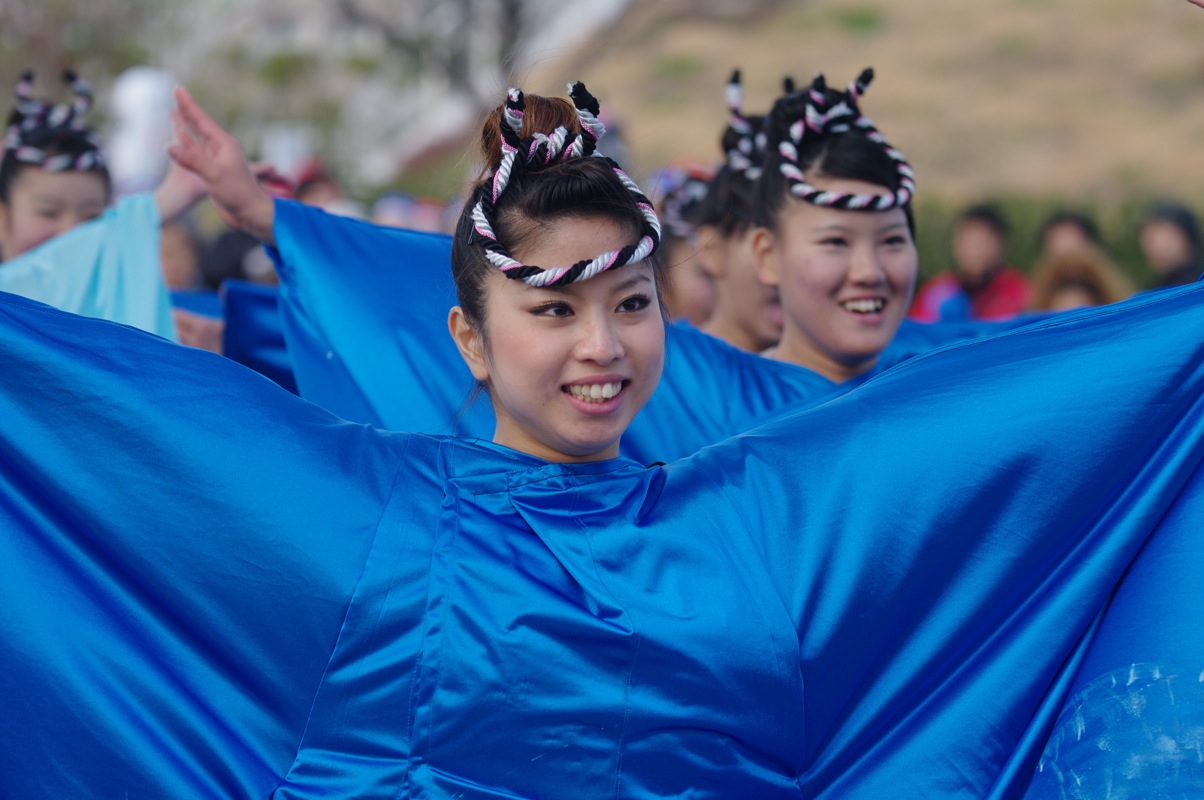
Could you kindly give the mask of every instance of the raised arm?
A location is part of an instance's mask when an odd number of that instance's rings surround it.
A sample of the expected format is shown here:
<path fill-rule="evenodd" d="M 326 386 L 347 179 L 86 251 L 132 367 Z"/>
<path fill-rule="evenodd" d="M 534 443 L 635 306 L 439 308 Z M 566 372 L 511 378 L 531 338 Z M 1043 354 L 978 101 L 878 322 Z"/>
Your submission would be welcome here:
<path fill-rule="evenodd" d="M 169 167 L 162 181 L 153 193 L 160 219 L 160 225 L 166 225 L 177 219 L 188 211 L 206 195 L 207 189 L 205 182 L 196 174 L 186 169 L 173 161 L 169 161 Z"/>
<path fill-rule="evenodd" d="M 272 197 L 262 189 L 237 140 L 213 120 L 191 97 L 184 88 L 176 88 L 177 109 L 172 114 L 177 138 L 167 149 L 172 159 L 201 178 L 224 221 L 231 226 L 242 230 L 270 245 L 275 245 L 274 224 L 274 205 Z"/>

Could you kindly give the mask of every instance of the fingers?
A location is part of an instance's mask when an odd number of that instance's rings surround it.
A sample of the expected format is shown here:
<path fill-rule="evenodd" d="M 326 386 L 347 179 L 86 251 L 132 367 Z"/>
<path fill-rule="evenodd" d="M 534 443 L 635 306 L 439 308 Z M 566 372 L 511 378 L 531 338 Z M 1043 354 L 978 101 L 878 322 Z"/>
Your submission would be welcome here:
<path fill-rule="evenodd" d="M 167 151 L 172 160 L 188 170 L 202 175 L 206 163 L 202 156 L 201 148 L 194 138 L 177 110 L 171 110 L 170 115 L 175 135 L 174 139 L 168 146 Z"/>
<path fill-rule="evenodd" d="M 174 91 L 178 113 L 186 127 L 199 139 L 203 141 L 226 133 L 201 107 L 191 96 L 185 88 L 177 86 Z"/>

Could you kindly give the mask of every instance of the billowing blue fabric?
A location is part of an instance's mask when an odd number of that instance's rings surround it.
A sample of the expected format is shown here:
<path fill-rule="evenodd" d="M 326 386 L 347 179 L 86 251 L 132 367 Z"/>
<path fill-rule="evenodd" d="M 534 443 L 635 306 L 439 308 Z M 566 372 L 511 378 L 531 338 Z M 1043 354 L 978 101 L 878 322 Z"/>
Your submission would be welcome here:
<path fill-rule="evenodd" d="M 451 239 L 447 236 L 374 226 L 288 201 L 277 200 L 275 229 L 278 251 L 272 252 L 282 281 L 281 307 L 301 395 L 345 418 L 395 429 L 492 437 L 494 426 L 492 410 L 485 398 L 466 406 L 474 384 L 447 331 L 446 316 L 456 301 L 449 268 Z M 684 323 L 667 327 L 665 371 L 657 391 L 621 441 L 622 453 L 644 463 L 675 460 L 776 416 L 853 388 L 870 374 L 838 386 L 815 372 L 743 352 Z M 1015 324 L 969 323 L 910 327 L 883 357 L 874 372 L 943 343 L 1007 329 Z"/>
<path fill-rule="evenodd" d="M 344 418 L 399 430 L 434 433 L 464 432 L 491 438 L 495 426 L 488 401 L 464 406 L 475 384 L 447 331 L 447 312 L 457 303 L 450 277 L 450 238 L 443 235 L 376 226 L 290 201 L 276 200 L 277 251 L 270 250 L 280 277 L 280 309 L 300 395 Z"/>
<path fill-rule="evenodd" d="M 1163 525 L 1164 531 L 1147 543 L 1121 583 L 1100 623 L 1095 643 L 1077 671 L 1070 698 L 1061 711 L 1027 798 L 1059 800 L 1066 797 L 1194 797 L 1204 795 L 1204 761 L 1200 758 L 1204 737 L 1204 628 L 1201 593 L 1204 588 L 1204 538 L 1199 532 L 1204 516 L 1204 494 L 1185 492 Z"/>
<path fill-rule="evenodd" d="M 1005 320 L 974 320 L 970 319 L 955 321 L 918 322 L 910 319 L 904 319 L 894 338 L 880 356 L 880 364 L 877 371 L 919 354 L 944 345 L 997 334 L 1042 321 L 1055 315 L 1050 312 L 1034 312 L 1015 316 Z"/>
<path fill-rule="evenodd" d="M 0 291 L 22 295 L 70 312 L 132 325 L 172 340 L 176 338 L 171 302 L 160 267 L 160 217 L 152 194 L 144 193 L 123 197 L 99 218 L 82 224 L 0 265 Z"/>
<path fill-rule="evenodd" d="M 1123 642 L 1094 621 L 1138 552 L 1103 621 L 1124 618 L 1125 589 L 1160 541 L 1199 549 L 1204 415 L 1204 287 L 1194 286 L 1096 312 L 1078 314 L 917 357 L 833 400 L 652 470 L 625 459 L 581 465 L 551 464 L 473 439 L 383 433 L 338 420 L 229 361 L 104 322 L 73 317 L 17 298 L 0 297 L 0 606 L 0 796 L 21 797 L 266 797 L 978 798 L 1015 796 L 1028 782 L 1081 663 L 1108 673 L 1122 657 L 1168 664 L 1200 652 L 1200 631 L 1152 621 Z"/>
<path fill-rule="evenodd" d="M 279 307 L 279 292 L 276 287 L 229 279 L 222 283 L 222 297 L 225 321 L 222 344 L 224 355 L 268 377 L 287 390 L 296 393 L 297 389 L 291 358 L 285 341 Z"/>

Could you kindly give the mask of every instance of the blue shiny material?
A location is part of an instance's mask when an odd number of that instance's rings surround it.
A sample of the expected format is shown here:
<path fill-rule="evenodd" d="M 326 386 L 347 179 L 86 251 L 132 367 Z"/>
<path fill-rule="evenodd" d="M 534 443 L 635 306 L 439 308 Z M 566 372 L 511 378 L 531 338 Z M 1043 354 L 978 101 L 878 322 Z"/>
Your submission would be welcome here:
<path fill-rule="evenodd" d="M 287 349 L 279 307 L 279 292 L 277 288 L 229 278 L 221 284 L 225 321 L 223 330 L 222 351 L 225 356 L 264 375 L 291 392 L 297 392 L 291 357 Z"/>
<path fill-rule="evenodd" d="M 219 319 L 223 317 L 222 299 L 216 291 L 202 290 L 171 290 L 170 295 L 173 308 L 181 309 L 210 318 Z"/>
<path fill-rule="evenodd" d="M 4 262 L 0 270 L 0 291 L 18 294 L 70 312 L 131 325 L 173 340 L 177 338 L 169 297 L 160 266 L 160 218 L 154 198 L 147 192 L 122 198 L 99 218 L 84 223 Z"/>
<path fill-rule="evenodd" d="M 1127 639 L 1099 637 L 1109 620 L 1124 617 L 1124 586 L 1097 628 L 1092 624 L 1137 552 L 1125 585 L 1161 540 L 1199 549 L 1200 467 L 1204 441 L 1204 286 L 1192 286 L 1095 312 L 1084 312 L 917 357 L 830 401 L 664 467 L 645 469 L 626 459 L 579 465 L 551 464 L 473 439 L 383 433 L 332 417 L 227 360 L 107 323 L 70 316 L 17 298 L 0 297 L 0 608 L 0 795 L 15 797 L 268 797 L 978 798 L 1016 796 L 1030 779 L 1079 663 L 1113 671 L 1117 657 L 1168 663 L 1200 651 L 1199 628 L 1163 637 L 1157 618 Z"/>
<path fill-rule="evenodd" d="M 275 229 L 278 251 L 272 252 L 282 281 L 282 311 L 301 395 L 345 418 L 395 429 L 492 437 L 494 426 L 492 410 L 485 399 L 466 406 L 474 384 L 447 331 L 446 316 L 456 300 L 449 269 L 451 240 L 446 236 L 375 226 L 288 201 L 277 200 Z M 677 459 L 778 416 L 848 390 L 889 365 L 946 343 L 1011 328 L 1000 323 L 908 324 L 872 374 L 838 385 L 808 369 L 765 359 L 732 347 L 683 323 L 667 327 L 665 372 L 656 393 L 622 439 L 621 452 L 645 464 Z"/>

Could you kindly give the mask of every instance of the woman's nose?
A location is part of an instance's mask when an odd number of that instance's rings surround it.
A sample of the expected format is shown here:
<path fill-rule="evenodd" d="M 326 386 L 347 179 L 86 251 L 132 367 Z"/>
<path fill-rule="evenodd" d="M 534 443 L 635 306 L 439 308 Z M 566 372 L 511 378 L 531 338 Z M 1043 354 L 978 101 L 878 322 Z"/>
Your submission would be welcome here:
<path fill-rule="evenodd" d="M 863 285 L 877 285 L 884 280 L 885 272 L 877 256 L 872 247 L 859 247 L 854 250 L 849 272 L 850 278 L 853 282 Z"/>
<path fill-rule="evenodd" d="M 581 337 L 575 349 L 578 358 L 602 364 L 608 364 L 622 357 L 624 350 L 623 344 L 616 325 L 608 318 L 600 314 L 582 322 Z"/>

